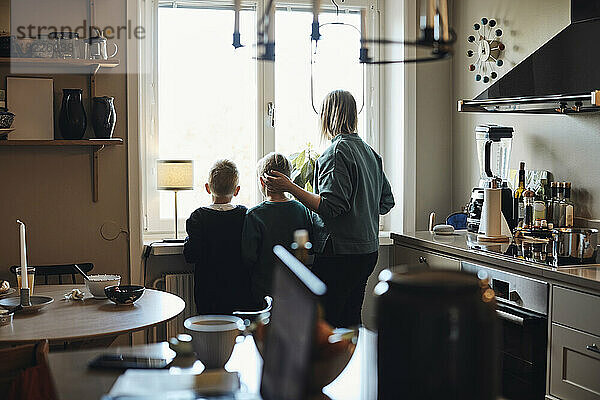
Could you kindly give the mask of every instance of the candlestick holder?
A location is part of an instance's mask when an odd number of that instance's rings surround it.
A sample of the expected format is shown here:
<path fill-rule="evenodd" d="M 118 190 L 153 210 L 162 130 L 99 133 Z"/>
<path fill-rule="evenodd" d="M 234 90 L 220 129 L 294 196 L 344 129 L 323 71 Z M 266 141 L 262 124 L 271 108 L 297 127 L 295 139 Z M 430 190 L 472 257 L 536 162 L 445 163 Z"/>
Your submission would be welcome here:
<path fill-rule="evenodd" d="M 20 291 L 20 303 L 22 307 L 30 307 L 31 305 L 30 293 L 30 289 L 28 288 L 21 288 Z"/>

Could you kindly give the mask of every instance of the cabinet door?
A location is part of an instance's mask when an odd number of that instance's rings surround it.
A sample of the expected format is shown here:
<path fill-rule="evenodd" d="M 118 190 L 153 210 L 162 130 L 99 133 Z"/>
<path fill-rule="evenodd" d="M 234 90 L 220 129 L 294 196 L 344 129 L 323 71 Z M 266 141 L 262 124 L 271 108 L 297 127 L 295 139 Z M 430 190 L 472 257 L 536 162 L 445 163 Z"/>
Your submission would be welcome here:
<path fill-rule="evenodd" d="M 577 400 L 600 400 L 600 337 L 589 334 L 553 323 L 552 328 L 550 394 L 562 399 Z"/>
<path fill-rule="evenodd" d="M 460 261 L 456 259 L 422 250 L 415 250 L 415 249 L 400 245 L 396 245 L 394 251 L 394 261 L 395 265 L 401 265 L 406 264 L 411 265 L 422 264 L 423 266 L 437 269 L 456 270 L 456 271 L 460 270 Z"/>

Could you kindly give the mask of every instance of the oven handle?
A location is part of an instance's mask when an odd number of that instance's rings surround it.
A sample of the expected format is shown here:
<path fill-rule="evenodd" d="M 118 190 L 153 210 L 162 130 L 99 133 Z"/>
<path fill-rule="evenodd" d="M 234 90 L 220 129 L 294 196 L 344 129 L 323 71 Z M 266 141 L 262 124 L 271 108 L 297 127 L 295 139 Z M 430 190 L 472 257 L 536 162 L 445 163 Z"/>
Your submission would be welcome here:
<path fill-rule="evenodd" d="M 504 311 L 499 310 L 495 310 L 498 317 L 502 319 L 516 324 L 522 326 L 524 325 L 524 318 Z"/>

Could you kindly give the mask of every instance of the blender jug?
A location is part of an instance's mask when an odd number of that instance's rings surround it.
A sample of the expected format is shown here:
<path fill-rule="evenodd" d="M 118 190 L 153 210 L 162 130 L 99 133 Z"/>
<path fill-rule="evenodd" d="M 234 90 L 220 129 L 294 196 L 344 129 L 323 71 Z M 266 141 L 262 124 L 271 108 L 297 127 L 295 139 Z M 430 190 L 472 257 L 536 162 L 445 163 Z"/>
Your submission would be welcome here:
<path fill-rule="evenodd" d="M 512 147 L 513 128 L 489 124 L 487 125 L 480 125 L 476 127 L 476 136 L 478 157 L 480 169 L 480 180 L 479 187 L 484 188 L 489 187 L 489 182 L 495 177 L 502 179 L 502 182 L 508 182 L 510 158 Z"/>

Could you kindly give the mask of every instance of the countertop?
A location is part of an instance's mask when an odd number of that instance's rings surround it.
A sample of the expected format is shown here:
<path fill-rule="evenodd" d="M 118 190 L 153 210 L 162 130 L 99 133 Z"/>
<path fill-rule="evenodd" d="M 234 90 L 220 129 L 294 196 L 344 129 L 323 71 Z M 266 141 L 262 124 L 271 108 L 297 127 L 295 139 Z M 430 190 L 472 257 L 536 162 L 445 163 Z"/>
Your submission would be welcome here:
<path fill-rule="evenodd" d="M 456 231 L 453 235 L 447 236 L 436 235 L 428 231 L 402 233 L 391 233 L 391 237 L 396 244 L 403 244 L 408 246 L 421 248 L 440 253 L 463 260 L 488 264 L 500 267 L 504 269 L 535 277 L 541 277 L 554 283 L 560 283 L 586 290 L 591 290 L 600 294 L 600 264 L 576 266 L 567 266 L 556 268 L 536 263 L 519 258 L 483 250 L 485 245 L 477 242 L 477 236 L 466 231 Z M 482 250 L 474 249 L 473 246 L 479 246 Z M 490 244 L 487 246 L 500 246 L 500 244 Z"/>

